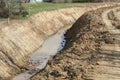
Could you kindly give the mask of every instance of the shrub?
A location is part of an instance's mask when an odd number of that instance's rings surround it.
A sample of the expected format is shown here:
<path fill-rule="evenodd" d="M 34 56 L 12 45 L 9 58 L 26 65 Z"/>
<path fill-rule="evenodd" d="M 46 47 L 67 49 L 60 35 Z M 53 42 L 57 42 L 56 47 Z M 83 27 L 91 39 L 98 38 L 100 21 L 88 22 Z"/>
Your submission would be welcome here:
<path fill-rule="evenodd" d="M 8 0 L 1 0 L 0 3 L 0 17 L 3 18 L 9 18 L 7 17 L 12 18 L 17 18 L 21 16 L 22 17 L 26 17 L 24 16 L 28 15 L 28 13 L 22 5 L 22 2 L 21 4 L 20 0 L 19 1 L 15 0 L 11 0 L 11 2 Z"/>

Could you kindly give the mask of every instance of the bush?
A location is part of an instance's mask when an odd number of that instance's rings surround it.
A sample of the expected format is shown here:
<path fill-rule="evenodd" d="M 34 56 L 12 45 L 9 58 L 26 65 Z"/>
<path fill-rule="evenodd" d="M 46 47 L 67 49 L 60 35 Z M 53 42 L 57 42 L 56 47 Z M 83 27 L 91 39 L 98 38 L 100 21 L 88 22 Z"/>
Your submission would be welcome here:
<path fill-rule="evenodd" d="M 12 18 L 25 17 L 27 14 L 28 16 L 28 13 L 22 5 L 23 4 L 19 1 L 18 3 L 17 0 L 13 1 L 15 0 L 13 0 L 10 2 L 9 2 L 5 0 L 1 0 L 0 3 L 0 17 L 3 18 L 9 18 L 7 17 Z"/>
<path fill-rule="evenodd" d="M 0 10 L 0 17 L 3 18 L 8 18 L 9 16 L 9 10 L 6 8 L 2 10 Z"/>

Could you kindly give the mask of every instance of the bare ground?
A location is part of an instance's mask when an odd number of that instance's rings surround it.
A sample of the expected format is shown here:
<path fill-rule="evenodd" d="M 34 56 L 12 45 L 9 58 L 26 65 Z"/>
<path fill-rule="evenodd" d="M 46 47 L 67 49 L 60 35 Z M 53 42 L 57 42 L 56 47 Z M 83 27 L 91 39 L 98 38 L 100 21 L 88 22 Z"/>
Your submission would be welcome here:
<path fill-rule="evenodd" d="M 119 15 L 115 15 L 118 13 L 120 13 L 118 9 L 120 9 L 120 5 L 116 7 L 102 8 L 97 10 L 85 13 L 82 17 L 80 17 L 72 27 L 72 28 L 68 30 L 65 36 L 66 36 L 67 43 L 63 51 L 62 51 L 56 56 L 51 60 L 49 62 L 45 69 L 40 72 L 30 79 L 31 80 L 120 80 L 120 42 L 119 19 Z M 111 11 L 115 12 L 111 14 Z"/>

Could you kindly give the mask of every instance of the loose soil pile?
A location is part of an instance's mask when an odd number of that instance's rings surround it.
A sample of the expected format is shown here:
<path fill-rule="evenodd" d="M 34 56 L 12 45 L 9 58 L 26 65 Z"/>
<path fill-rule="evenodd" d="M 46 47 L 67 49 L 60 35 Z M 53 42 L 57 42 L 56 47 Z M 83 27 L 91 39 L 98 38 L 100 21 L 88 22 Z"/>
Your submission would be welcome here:
<path fill-rule="evenodd" d="M 102 8 L 97 10 L 85 13 L 82 17 L 80 17 L 72 27 L 67 32 L 65 36 L 67 41 L 66 45 L 63 51 L 62 51 L 56 56 L 51 60 L 49 62 L 45 69 L 39 73 L 35 76 L 30 79 L 31 80 L 95 80 L 88 75 L 94 75 L 91 73 L 89 74 L 89 72 L 92 72 L 94 70 L 95 66 L 99 66 L 100 64 L 97 62 L 102 59 L 101 56 L 97 56 L 101 54 L 101 46 L 104 45 L 114 44 L 116 41 L 117 40 L 113 37 L 112 36 L 107 29 L 106 26 L 103 21 L 101 15 L 103 11 L 108 9 L 110 8 Z M 97 80 L 101 80 L 99 79 L 94 79 Z"/>

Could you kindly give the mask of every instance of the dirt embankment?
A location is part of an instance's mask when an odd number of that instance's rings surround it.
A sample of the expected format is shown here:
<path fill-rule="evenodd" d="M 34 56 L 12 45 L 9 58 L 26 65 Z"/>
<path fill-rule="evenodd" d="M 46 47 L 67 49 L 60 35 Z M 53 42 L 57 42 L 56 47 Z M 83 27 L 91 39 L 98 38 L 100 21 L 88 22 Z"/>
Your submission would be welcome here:
<path fill-rule="evenodd" d="M 13 21 L 9 24 L 6 24 L 6 22 L 0 23 L 1 27 L 0 25 L 0 79 L 2 80 L 8 78 L 8 80 L 15 75 L 28 67 L 28 58 L 38 49 L 47 38 L 55 33 L 60 29 L 64 27 L 72 25 L 81 15 L 87 11 L 102 7 L 108 6 L 111 5 L 110 3 L 109 5 L 105 5 L 93 7 L 89 7 L 75 8 L 64 9 L 47 12 L 43 12 L 35 15 L 28 19 L 28 20 L 16 22 L 17 21 Z M 59 71 L 63 70 L 62 68 L 66 67 L 65 71 L 63 73 L 67 78 L 73 77 L 70 79 L 74 78 L 73 75 L 77 75 L 76 74 L 74 71 L 71 66 L 69 71 L 69 66 L 71 65 L 72 67 L 71 62 L 69 61 L 74 60 L 74 57 L 73 59 L 69 57 L 69 53 L 71 53 L 71 51 L 74 51 L 75 47 L 73 44 L 73 48 L 71 48 L 63 52 L 64 55 L 60 55 L 60 57 L 58 58 L 57 62 L 61 64 L 61 68 L 57 65 L 60 65 L 53 61 L 54 62 L 49 63 L 48 70 L 51 69 L 51 71 L 47 71 L 47 67 L 46 69 L 46 73 L 43 72 L 42 75 L 46 75 L 47 73 L 48 72 L 48 78 L 51 74 L 53 78 L 55 76 L 62 76 L 61 75 L 62 73 L 59 75 L 59 73 L 56 69 L 58 68 Z M 87 37 L 86 37 L 84 42 L 86 45 L 87 46 L 81 46 L 83 43 L 80 43 L 80 50 L 81 49 L 89 49 L 89 48 L 86 47 L 89 45 L 86 44 L 87 42 Z M 91 40 L 92 41 L 88 43 L 91 43 L 89 46 L 91 46 L 90 49 L 95 47 L 99 45 L 95 42 Z M 86 26 L 86 30 L 88 30 L 84 35 L 88 36 L 89 39 L 89 30 Z M 77 36 L 77 35 L 79 32 L 78 30 L 76 34 L 72 36 Z M 76 57 L 76 62 L 79 63 L 79 61 Z M 63 58 L 65 58 L 62 56 L 66 56 L 66 57 L 65 61 Z M 52 65 L 51 63 L 55 64 L 54 66 L 50 66 Z M 87 20 L 87 18 L 83 20 L 83 21 Z M 56 68 L 51 68 L 55 66 L 56 66 Z M 67 35 L 65 36 L 69 36 L 68 38 L 71 36 Z M 91 37 L 93 36 L 94 38 L 94 35 L 91 35 Z M 83 40 L 84 38 L 86 36 L 83 36 Z M 63 64 L 65 64 L 67 64 L 66 65 L 63 66 Z M 93 46 L 92 43 L 94 43 L 95 43 Z M 94 20 L 92 20 L 93 22 L 94 24 Z M 91 31 L 91 27 L 89 27 L 90 29 Z M 71 32 L 75 32 L 73 31 L 71 30 Z M 86 56 L 88 55 L 84 54 L 82 55 L 86 55 Z M 65 62 L 62 64 L 60 63 Z M 56 70 L 55 71 L 53 71 L 54 69 Z M 92 13 L 91 16 L 93 16 Z M 89 23 L 89 21 L 86 22 Z M 71 41 L 72 40 L 68 39 L 69 40 Z M 73 64 L 75 63 L 73 62 L 72 62 Z M 70 54 L 73 55 L 75 54 Z M 76 44 L 75 42 L 74 44 Z M 70 60 L 68 59 L 72 59 Z M 81 75 L 80 73 L 79 75 Z M 84 27 L 83 28 L 84 30 Z M 82 29 L 81 30 L 82 32 Z M 95 39 L 96 41 L 96 38 Z M 79 50 L 79 47 L 78 48 Z M 76 52 L 77 54 L 77 51 Z M 64 54 L 65 53 L 67 54 Z"/>
<path fill-rule="evenodd" d="M 49 61 L 49 63 L 46 67 L 45 70 L 42 71 L 32 78 L 29 80 L 102 80 L 100 79 L 106 80 L 110 80 L 108 79 L 115 80 L 113 79 L 118 80 L 120 79 L 115 79 L 114 77 L 110 78 L 111 74 L 107 73 L 108 76 L 107 77 L 105 72 L 99 72 L 105 70 L 106 68 L 107 70 L 109 69 L 102 66 L 105 69 L 103 69 L 100 67 L 97 70 L 97 66 L 100 66 L 101 66 L 99 62 L 100 61 L 105 61 L 105 58 L 106 58 L 106 62 L 105 65 L 106 67 L 107 59 L 111 61 L 112 61 L 113 57 L 111 57 L 112 54 L 106 54 L 105 52 L 102 52 L 101 47 L 103 45 L 107 45 L 114 44 L 116 43 L 116 39 L 110 33 L 105 24 L 101 16 L 103 11 L 114 7 L 110 7 L 108 8 L 104 8 L 89 12 L 88 12 L 81 16 L 67 32 L 65 36 L 66 36 L 67 43 L 64 50 L 60 52 L 57 56 L 55 56 L 53 60 Z M 93 71 L 95 70 L 98 71 L 98 72 Z M 104 57 L 102 56 L 106 56 L 107 55 L 107 57 Z M 113 56 L 115 56 L 114 53 Z M 108 72 L 106 70 L 104 71 Z M 111 75 L 114 76 L 114 74 Z M 113 68 L 108 68 L 111 69 Z M 114 64 L 113 65 L 114 67 Z M 100 74 L 102 75 L 99 75 Z"/>
<path fill-rule="evenodd" d="M 43 43 L 48 37 L 54 34 L 59 30 L 62 28 L 72 25 L 79 17 L 80 16 L 85 12 L 91 9 L 92 8 L 70 8 L 66 9 L 63 9 L 54 11 L 38 13 L 39 14 L 34 15 L 27 20 L 21 21 L 11 21 L 10 24 L 7 24 L 7 22 L 4 22 L 0 24 L 0 54 L 0 79 L 4 78 L 8 78 L 12 76 L 10 75 L 14 75 L 17 73 L 15 72 L 20 72 L 22 69 L 27 68 L 28 64 L 29 64 L 28 61 L 29 56 L 33 54 Z"/>

